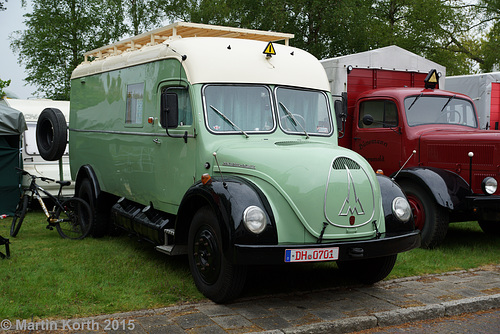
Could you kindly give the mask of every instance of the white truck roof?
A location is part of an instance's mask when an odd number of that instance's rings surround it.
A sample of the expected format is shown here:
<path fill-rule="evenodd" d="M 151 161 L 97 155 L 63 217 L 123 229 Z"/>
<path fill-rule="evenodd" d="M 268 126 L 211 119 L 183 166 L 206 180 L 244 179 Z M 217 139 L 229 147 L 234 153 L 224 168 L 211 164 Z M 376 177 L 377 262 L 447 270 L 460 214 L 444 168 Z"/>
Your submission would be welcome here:
<path fill-rule="evenodd" d="M 288 41 L 294 35 L 244 29 L 179 22 L 175 24 L 88 52 L 86 56 L 96 57 L 93 61 L 85 61 L 76 68 L 72 75 L 72 79 L 155 61 L 168 58 L 175 58 L 181 61 L 186 72 L 188 81 L 193 84 L 200 83 L 256 83 L 279 84 L 325 90 L 329 90 L 328 82 L 323 68 L 316 58 L 306 51 L 281 44 L 273 44 L 276 54 L 271 57 L 267 57 L 263 54 L 268 42 L 283 40 Z M 162 31 L 165 41 L 157 44 L 156 39 L 152 42 L 138 48 L 139 42 L 132 42 L 144 39 L 146 35 L 151 37 L 159 35 L 158 31 Z M 128 46 L 134 45 L 135 49 L 124 49 Z M 185 34 L 181 28 L 187 29 Z M 183 60 L 184 55 L 188 57 Z"/>
<path fill-rule="evenodd" d="M 337 94 L 346 91 L 347 77 L 347 68 L 350 64 L 354 68 L 377 69 L 396 71 L 415 72 L 428 73 L 431 69 L 435 69 L 442 74 L 439 87 L 443 90 L 445 85 L 444 80 L 446 76 L 446 67 L 394 45 L 389 46 L 364 52 L 322 60 L 321 62 L 325 69 L 332 88 L 332 93 Z"/>

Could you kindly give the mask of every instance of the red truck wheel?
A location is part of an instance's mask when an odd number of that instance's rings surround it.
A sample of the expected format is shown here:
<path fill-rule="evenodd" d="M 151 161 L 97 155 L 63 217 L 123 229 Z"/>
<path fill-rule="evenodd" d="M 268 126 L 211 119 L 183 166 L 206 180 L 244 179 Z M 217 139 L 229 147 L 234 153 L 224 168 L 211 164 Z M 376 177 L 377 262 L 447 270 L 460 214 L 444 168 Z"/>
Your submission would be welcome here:
<path fill-rule="evenodd" d="M 449 216 L 445 209 L 438 205 L 432 196 L 430 195 L 420 186 L 411 182 L 405 182 L 401 181 L 400 185 L 405 192 L 414 216 L 416 226 L 421 232 L 422 241 L 420 246 L 423 248 L 434 248 L 440 244 L 444 239 L 448 230 Z"/>

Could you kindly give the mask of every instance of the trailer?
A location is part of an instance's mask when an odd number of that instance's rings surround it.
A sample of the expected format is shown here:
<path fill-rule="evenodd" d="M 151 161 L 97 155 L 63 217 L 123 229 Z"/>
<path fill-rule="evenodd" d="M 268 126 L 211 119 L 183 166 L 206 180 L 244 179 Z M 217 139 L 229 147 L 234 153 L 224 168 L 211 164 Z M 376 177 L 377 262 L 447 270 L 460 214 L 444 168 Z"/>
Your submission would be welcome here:
<path fill-rule="evenodd" d="M 22 134 L 22 147 L 21 151 L 24 169 L 33 175 L 50 178 L 56 180 L 71 180 L 69 164 L 69 153 L 66 147 L 61 158 L 54 161 L 50 161 L 43 158 L 40 154 L 38 141 L 36 135 L 37 122 L 42 111 L 53 108 L 60 110 L 67 124 L 69 120 L 69 101 L 57 101 L 49 99 L 16 99 L 6 98 L 0 101 L 0 102 L 23 113 L 28 129 Z M 44 189 L 55 195 L 59 190 L 59 184 L 50 182 L 43 185 Z M 63 188 L 63 195 L 69 195 L 74 193 L 74 185 Z M 30 178 L 24 177 L 22 182 L 25 187 L 29 186 Z"/>
<path fill-rule="evenodd" d="M 461 93 L 470 96 L 474 101 L 477 108 L 478 116 L 481 129 L 485 129 L 500 130 L 500 72 L 492 72 L 490 73 L 486 73 L 470 75 L 455 76 L 447 77 L 446 82 L 447 88 L 453 91 Z"/>

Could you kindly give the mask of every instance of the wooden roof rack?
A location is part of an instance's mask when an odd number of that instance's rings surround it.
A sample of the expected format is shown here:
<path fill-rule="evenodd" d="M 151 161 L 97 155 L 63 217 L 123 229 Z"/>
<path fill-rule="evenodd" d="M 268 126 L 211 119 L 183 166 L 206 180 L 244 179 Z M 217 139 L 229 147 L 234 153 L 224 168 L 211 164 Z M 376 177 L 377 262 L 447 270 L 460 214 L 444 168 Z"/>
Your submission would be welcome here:
<path fill-rule="evenodd" d="M 170 38 L 178 36 L 185 37 L 226 37 L 248 39 L 272 42 L 283 40 L 285 41 L 285 45 L 289 45 L 289 39 L 294 38 L 293 34 L 256 30 L 203 24 L 184 22 L 177 22 L 121 41 L 84 53 L 86 63 L 89 57 L 100 59 L 112 55 L 118 55 L 125 51 L 137 50 L 146 45 L 155 45 L 161 43 Z"/>

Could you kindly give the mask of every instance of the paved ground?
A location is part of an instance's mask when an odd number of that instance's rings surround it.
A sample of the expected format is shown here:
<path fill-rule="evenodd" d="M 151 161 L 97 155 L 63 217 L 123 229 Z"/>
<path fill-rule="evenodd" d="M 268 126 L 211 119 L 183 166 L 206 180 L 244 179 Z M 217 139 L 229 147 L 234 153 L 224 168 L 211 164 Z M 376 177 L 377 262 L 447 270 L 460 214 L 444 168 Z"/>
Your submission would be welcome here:
<path fill-rule="evenodd" d="M 74 319 L 52 324 L 52 329 L 65 330 L 74 329 L 78 332 L 101 333 L 245 333 L 253 332 L 282 333 L 347 333 L 371 328 L 394 325 L 420 320 L 500 308 L 500 266 L 490 266 L 485 268 L 441 274 L 392 280 L 379 283 L 372 286 L 327 289 L 313 292 L 277 295 L 255 298 L 241 299 L 232 304 L 222 305 L 206 302 L 158 309 L 101 316 L 83 319 Z M 46 320 L 44 329 L 48 329 L 50 324 Z M 43 323 L 34 323 L 42 330 Z"/>

